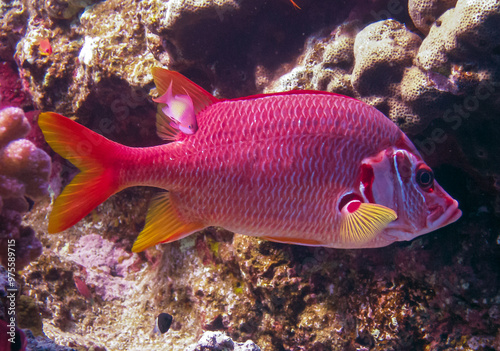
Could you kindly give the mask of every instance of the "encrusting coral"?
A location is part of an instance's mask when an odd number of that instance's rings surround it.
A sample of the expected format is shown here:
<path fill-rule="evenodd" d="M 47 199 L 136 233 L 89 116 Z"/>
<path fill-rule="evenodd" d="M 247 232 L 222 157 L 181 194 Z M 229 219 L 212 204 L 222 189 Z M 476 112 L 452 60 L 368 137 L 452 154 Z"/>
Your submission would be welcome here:
<path fill-rule="evenodd" d="M 409 0 L 408 7 L 409 14 L 412 20 L 415 25 L 422 33 L 427 34 L 437 18 L 441 15 L 447 10 L 455 6 L 457 0 Z"/>
<path fill-rule="evenodd" d="M 41 252 L 41 245 L 31 228 L 21 225 L 22 214 L 29 210 L 29 204 L 26 198 L 36 200 L 48 194 L 48 179 L 50 174 L 51 164 L 50 157 L 42 150 L 37 147 L 30 141 L 22 138 L 30 131 L 30 126 L 22 109 L 14 107 L 10 107 L 0 110 L 0 237 L 0 246 L 2 263 L 7 264 L 7 247 L 9 239 L 16 239 L 16 269 L 20 270 L 32 260 L 39 256 Z"/>
<path fill-rule="evenodd" d="M 353 69 L 351 81 L 354 88 L 362 96 L 382 94 L 389 88 L 391 83 L 398 83 L 400 80 L 405 67 L 411 66 L 413 59 L 417 52 L 422 40 L 415 34 L 410 31 L 402 24 L 393 20 L 387 20 L 374 23 L 367 26 L 357 34 L 354 45 L 354 51 L 355 63 Z"/>

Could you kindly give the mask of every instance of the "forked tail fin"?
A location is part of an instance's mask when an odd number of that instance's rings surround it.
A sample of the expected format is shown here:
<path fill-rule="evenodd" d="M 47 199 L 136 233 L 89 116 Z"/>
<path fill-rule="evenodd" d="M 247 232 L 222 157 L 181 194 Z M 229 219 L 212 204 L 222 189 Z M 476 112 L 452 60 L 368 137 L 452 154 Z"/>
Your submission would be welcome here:
<path fill-rule="evenodd" d="M 48 112 L 39 114 L 38 123 L 47 142 L 53 150 L 76 166 L 80 171 L 57 198 L 54 203 L 53 209 L 49 217 L 49 224 L 48 229 L 49 233 L 56 233 L 64 230 L 74 225 L 110 196 L 119 191 L 120 187 L 118 180 L 118 175 L 113 166 L 117 154 L 123 146 L 108 139 L 75 122 L 70 119 L 56 113 Z"/>

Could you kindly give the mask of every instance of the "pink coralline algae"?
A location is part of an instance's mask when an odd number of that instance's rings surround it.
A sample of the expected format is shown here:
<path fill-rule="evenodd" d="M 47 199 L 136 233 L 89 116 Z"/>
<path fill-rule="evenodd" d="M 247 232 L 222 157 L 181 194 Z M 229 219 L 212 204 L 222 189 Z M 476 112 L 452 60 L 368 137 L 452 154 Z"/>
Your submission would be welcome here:
<path fill-rule="evenodd" d="M 95 292 L 105 300 L 111 300 L 120 298 L 124 298 L 133 291 L 134 281 L 126 279 L 130 267 L 134 264 L 137 259 L 137 255 L 128 253 L 120 247 L 96 234 L 92 234 L 81 237 L 76 246 L 74 252 L 70 255 L 70 259 L 76 263 L 84 267 L 87 274 L 85 281 L 86 284 L 95 286 Z"/>
<path fill-rule="evenodd" d="M 15 239 L 16 255 L 16 269 L 21 269 L 31 261 L 40 255 L 42 248 L 32 229 L 21 225 L 22 214 L 28 211 L 30 206 L 27 199 L 36 200 L 48 194 L 48 182 L 51 166 L 51 161 L 48 155 L 42 150 L 38 148 L 30 141 L 22 138 L 30 132 L 30 126 L 22 108 L 10 107 L 0 111 L 0 249 L 2 253 L 1 258 L 3 264 L 7 264 L 7 247 L 9 240 Z"/>
<path fill-rule="evenodd" d="M 11 62 L 0 62 L 0 109 L 9 106 L 23 107 L 30 104 L 30 100 L 29 96 L 23 89 L 22 81 L 20 79 L 18 73 Z"/>

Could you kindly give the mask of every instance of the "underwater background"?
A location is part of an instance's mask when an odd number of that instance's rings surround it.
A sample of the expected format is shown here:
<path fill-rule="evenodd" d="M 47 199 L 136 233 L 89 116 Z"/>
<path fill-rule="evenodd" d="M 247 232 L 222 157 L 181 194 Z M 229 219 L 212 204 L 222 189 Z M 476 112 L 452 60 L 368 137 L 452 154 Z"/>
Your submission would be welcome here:
<path fill-rule="evenodd" d="M 10 317 L 15 316 L 18 345 L 30 350 L 500 350 L 500 2 L 492 0 L 360 0 L 348 1 L 326 0 L 105 0 L 0 0 L 0 261 L 0 351 L 17 349 L 9 342 Z M 436 173 L 436 179 L 459 203 L 464 215 L 458 222 L 414 240 L 376 249 L 346 250 L 279 244 L 211 227 L 177 242 L 157 246 L 135 255 L 130 248 L 144 224 L 148 203 L 157 189 L 135 187 L 116 194 L 73 227 L 60 234 L 47 235 L 47 219 L 52 200 L 78 171 L 45 144 L 36 122 L 39 111 L 54 111 L 69 117 L 111 139 L 130 146 L 148 146 L 162 144 L 155 131 L 156 96 L 151 69 L 157 65 L 178 71 L 218 97 L 227 98 L 297 89 L 316 89 L 352 96 L 378 108 L 407 134 Z M 169 330 L 162 334 L 153 332 L 158 314 L 167 313 L 174 317 Z"/>

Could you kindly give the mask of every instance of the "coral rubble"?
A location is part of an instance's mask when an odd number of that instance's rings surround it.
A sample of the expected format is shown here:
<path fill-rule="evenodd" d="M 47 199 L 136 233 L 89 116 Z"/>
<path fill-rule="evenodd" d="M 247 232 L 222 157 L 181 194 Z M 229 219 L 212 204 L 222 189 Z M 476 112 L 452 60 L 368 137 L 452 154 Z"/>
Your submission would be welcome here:
<path fill-rule="evenodd" d="M 206 331 L 196 345 L 192 345 L 187 351 L 221 351 L 225 350 L 230 351 L 260 351 L 261 349 L 250 340 L 248 340 L 244 343 L 236 343 L 229 337 L 225 334 L 221 332 L 216 332 Z"/>

